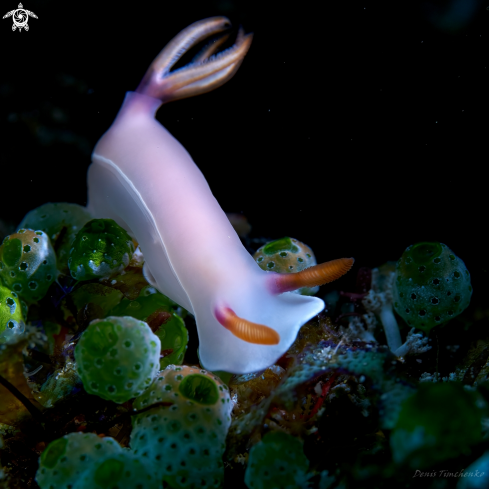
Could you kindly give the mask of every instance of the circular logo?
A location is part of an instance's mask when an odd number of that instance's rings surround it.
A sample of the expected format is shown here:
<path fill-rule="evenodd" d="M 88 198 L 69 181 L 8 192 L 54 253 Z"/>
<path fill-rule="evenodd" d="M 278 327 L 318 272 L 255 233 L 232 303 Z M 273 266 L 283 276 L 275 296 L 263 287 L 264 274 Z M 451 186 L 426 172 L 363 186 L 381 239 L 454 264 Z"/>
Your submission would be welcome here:
<path fill-rule="evenodd" d="M 3 19 L 10 17 L 12 17 L 13 22 L 12 29 L 14 32 L 18 29 L 20 33 L 23 28 L 27 31 L 29 30 L 28 21 L 29 17 L 38 18 L 33 12 L 28 10 L 24 9 L 22 3 L 18 3 L 18 8 L 9 12 L 3 16 Z"/>
<path fill-rule="evenodd" d="M 23 9 L 18 9 L 14 11 L 13 16 L 13 22 L 15 26 L 16 27 L 21 29 L 24 28 L 28 31 L 28 16 L 27 12 Z"/>

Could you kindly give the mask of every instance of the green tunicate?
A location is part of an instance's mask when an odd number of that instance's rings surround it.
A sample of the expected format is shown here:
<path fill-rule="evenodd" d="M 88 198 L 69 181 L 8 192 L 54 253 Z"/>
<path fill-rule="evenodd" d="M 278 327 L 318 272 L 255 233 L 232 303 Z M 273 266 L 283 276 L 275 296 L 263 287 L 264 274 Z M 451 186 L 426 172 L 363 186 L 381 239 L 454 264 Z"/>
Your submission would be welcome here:
<path fill-rule="evenodd" d="M 191 400 L 203 405 L 214 404 L 219 401 L 219 395 L 216 383 L 204 375 L 198 374 L 193 374 L 185 377 L 179 385 L 179 392 L 184 396 Z"/>
<path fill-rule="evenodd" d="M 317 264 L 314 254 L 311 248 L 305 244 L 293 238 L 285 237 L 266 244 L 257 250 L 253 257 L 259 266 L 266 271 L 271 271 L 279 273 L 295 273 Z M 305 295 L 314 295 L 319 289 L 319 287 L 302 287 L 295 292 Z"/>
<path fill-rule="evenodd" d="M 116 484 L 120 481 L 124 468 L 126 464 L 120 460 L 115 459 L 114 457 L 110 457 L 110 458 L 102 462 L 95 470 L 93 476 L 93 480 L 96 484 L 101 486 L 105 489 L 111 484 Z"/>
<path fill-rule="evenodd" d="M 482 411 L 479 406 L 480 400 L 476 393 L 465 389 L 463 385 L 455 382 L 443 383 L 426 383 L 419 384 L 417 391 L 403 402 L 390 440 L 394 461 L 399 464 L 406 464 L 413 468 L 420 469 L 425 468 L 435 463 L 450 459 L 470 451 L 470 447 L 482 441 L 481 429 Z"/>
<path fill-rule="evenodd" d="M 66 448 L 68 444 L 68 439 L 64 437 L 56 440 L 51 443 L 42 454 L 41 459 L 41 464 L 42 464 L 49 469 L 53 469 L 57 463 L 60 458 L 66 453 Z"/>
<path fill-rule="evenodd" d="M 470 275 L 463 261 L 454 254 L 446 245 L 436 242 L 422 242 L 407 248 L 396 265 L 393 289 L 393 301 L 395 310 L 409 325 L 423 330 L 427 332 L 436 326 L 445 323 L 459 314 L 469 305 L 472 293 Z"/>
<path fill-rule="evenodd" d="M 386 429 L 392 429 L 396 424 L 403 402 L 415 392 L 415 388 L 403 382 L 398 381 L 392 379 L 386 378 L 382 384 L 382 389 L 383 393 L 380 400 L 379 411 L 379 415 L 381 423 L 381 428 Z"/>
<path fill-rule="evenodd" d="M 0 342 L 11 335 L 14 334 L 22 333 L 25 327 L 21 304 L 17 294 L 6 287 L 0 284 Z"/>
<path fill-rule="evenodd" d="M 69 275 L 68 260 L 72 243 L 77 233 L 86 223 L 92 219 L 91 215 L 85 207 L 76 204 L 66 203 L 46 203 L 26 214 L 18 228 L 24 228 L 40 230 L 44 231 L 49 237 L 56 251 L 58 270 L 64 274 Z"/>
<path fill-rule="evenodd" d="M 220 370 L 218 371 L 213 371 L 212 373 L 221 379 L 222 382 L 229 386 L 230 383 L 232 378 L 233 378 L 234 374 L 224 371 Z M 200 361 L 200 355 L 199 357 L 199 363 Z"/>
<path fill-rule="evenodd" d="M 17 238 L 10 237 L 8 240 L 4 241 L 3 246 L 3 261 L 7 267 L 13 267 L 17 265 L 20 261 L 22 254 L 22 241 Z"/>
<path fill-rule="evenodd" d="M 122 300 L 123 294 L 119 290 L 97 283 L 88 283 L 74 289 L 70 296 L 78 312 L 90 304 L 98 313 L 98 318 L 102 318 L 111 314 L 111 310 Z"/>
<path fill-rule="evenodd" d="M 104 319 L 92 321 L 81 337 L 75 349 L 75 357 L 77 364 L 77 371 L 87 392 L 118 403 L 123 403 L 134 397 L 141 395 L 146 388 L 150 385 L 159 369 L 159 359 L 161 348 L 160 340 L 151 330 L 145 322 L 137 320 L 131 317 L 118 317 L 110 316 Z"/>
<path fill-rule="evenodd" d="M 36 302 L 44 297 L 53 281 L 57 278 L 56 257 L 54 250 L 48 237 L 43 231 L 35 231 L 27 229 L 19 229 L 17 232 L 5 238 L 0 249 L 0 278 L 7 287 L 18 294 L 21 298 L 28 302 Z"/>
<path fill-rule="evenodd" d="M 111 437 L 100 438 L 93 433 L 71 433 L 51 442 L 43 452 L 39 461 L 39 467 L 36 474 L 36 480 L 41 489 L 65 489 L 69 487 L 73 487 L 83 473 L 89 469 L 98 460 L 104 456 L 114 455 L 122 451 L 120 445 Z"/>
<path fill-rule="evenodd" d="M 161 485 L 161 481 L 155 477 L 153 468 L 150 463 L 142 458 L 134 455 L 131 451 L 125 451 L 108 455 L 97 460 L 81 477 L 73 487 L 73 489 L 121 489 L 125 488 L 132 489 L 158 489 Z"/>
<path fill-rule="evenodd" d="M 93 324 L 89 332 L 85 336 L 83 344 L 83 347 L 87 349 L 93 357 L 105 357 L 111 349 L 117 345 L 119 338 L 115 330 L 115 325 L 113 322 L 100 320 Z"/>
<path fill-rule="evenodd" d="M 136 454 L 143 455 L 150 461 L 154 462 L 158 474 L 172 489 L 198 488 L 202 487 L 217 488 L 222 487 L 224 473 L 222 457 L 225 449 L 225 442 L 231 419 L 232 404 L 228 387 L 217 377 L 208 371 L 195 367 L 171 365 L 161 372 L 147 391 L 133 402 L 134 408 L 139 410 L 165 401 L 172 404 L 168 406 L 156 406 L 132 418 L 133 426 L 130 445 Z"/>
<path fill-rule="evenodd" d="M 183 363 L 184 355 L 187 348 L 189 336 L 184 322 L 181 317 L 173 312 L 175 303 L 166 296 L 157 291 L 153 287 L 149 286 L 142 289 L 138 297 L 134 300 L 123 299 L 119 304 L 110 310 L 108 314 L 112 316 L 130 316 L 141 320 L 146 321 L 153 315 L 160 311 L 168 313 L 169 317 L 157 330 L 155 334 L 160 338 L 162 351 L 167 351 L 171 350 L 173 351 L 160 359 L 160 369 L 163 370 L 169 365 L 173 364 L 178 365 Z"/>
<path fill-rule="evenodd" d="M 174 302 L 166 296 L 162 294 L 152 287 L 151 286 L 142 287 L 138 297 L 134 300 L 130 300 L 125 298 L 117 305 L 110 310 L 110 315 L 119 316 L 127 315 L 142 320 L 146 320 L 157 311 L 160 310 L 167 312 L 172 312 L 174 308 Z"/>
<path fill-rule="evenodd" d="M 285 237 L 268 243 L 262 247 L 263 253 L 267 255 L 271 255 L 285 251 L 289 251 L 293 253 L 298 253 L 301 249 L 297 246 L 296 246 L 290 237 Z"/>
<path fill-rule="evenodd" d="M 292 489 L 300 487 L 305 487 L 310 476 L 307 474 L 309 462 L 304 454 L 302 444 L 298 439 L 286 433 L 277 431 L 267 433 L 262 440 L 252 447 L 250 451 L 248 464 L 245 475 L 245 483 L 251 489 Z"/>
<path fill-rule="evenodd" d="M 189 338 L 187 329 L 186 329 L 184 321 L 175 313 L 171 313 L 172 315 L 171 319 L 160 328 L 158 330 L 156 334 L 160 339 L 162 347 L 162 351 L 169 350 L 173 350 L 171 353 L 160 359 L 160 369 L 163 369 L 172 364 L 177 365 L 182 365 Z"/>
<path fill-rule="evenodd" d="M 90 280 L 96 278 L 106 278 L 123 270 L 129 263 L 134 252 L 134 244 L 127 232 L 112 219 L 94 219 L 85 224 L 77 234 L 72 244 L 68 264 L 72 277 L 78 280 Z"/>

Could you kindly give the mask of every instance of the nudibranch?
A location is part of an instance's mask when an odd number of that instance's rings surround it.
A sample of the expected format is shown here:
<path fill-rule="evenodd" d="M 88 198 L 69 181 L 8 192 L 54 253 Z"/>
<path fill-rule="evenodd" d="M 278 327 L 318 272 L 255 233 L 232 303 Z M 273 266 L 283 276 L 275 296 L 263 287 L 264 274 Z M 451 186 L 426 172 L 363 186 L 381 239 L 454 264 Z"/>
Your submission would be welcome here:
<path fill-rule="evenodd" d="M 194 45 L 212 35 L 225 31 L 231 25 L 225 17 L 213 17 L 192 24 L 175 37 L 154 60 L 136 91 L 127 93 L 122 106 L 113 124 L 96 145 L 88 173 L 88 209 L 96 217 L 114 219 L 139 243 L 145 258 L 144 273 L 149 283 L 194 315 L 199 333 L 199 354 L 202 365 L 210 371 L 220 370 L 242 374 L 267 368 L 286 352 L 294 340 L 301 326 L 324 308 L 322 299 L 288 292 L 301 287 L 319 285 L 336 279 L 351 268 L 354 259 L 345 258 L 314 266 L 301 272 L 280 274 L 262 270 L 247 251 L 212 193 L 206 180 L 188 153 L 155 118 L 156 111 L 164 103 L 210 91 L 226 82 L 236 73 L 250 46 L 253 37 L 240 29 L 234 45 L 221 53 L 215 54 L 226 38 L 221 38 L 207 46 L 191 64 L 174 71 L 169 71 L 180 57 Z"/>

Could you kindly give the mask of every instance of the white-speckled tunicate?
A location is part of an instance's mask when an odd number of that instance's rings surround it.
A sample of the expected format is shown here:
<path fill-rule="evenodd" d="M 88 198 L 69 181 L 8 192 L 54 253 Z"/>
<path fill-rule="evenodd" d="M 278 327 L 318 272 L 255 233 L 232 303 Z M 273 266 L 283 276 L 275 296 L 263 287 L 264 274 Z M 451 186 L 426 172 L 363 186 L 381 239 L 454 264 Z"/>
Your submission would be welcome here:
<path fill-rule="evenodd" d="M 92 433 L 87 433 L 77 432 L 66 435 L 51 442 L 43 452 L 40 457 L 38 470 L 36 474 L 36 480 L 41 489 L 66 489 L 73 486 L 80 476 L 94 464 L 96 460 L 103 456 L 120 453 L 122 449 L 115 439 L 109 437 L 101 438 Z"/>
<path fill-rule="evenodd" d="M 73 241 L 68 264 L 72 277 L 80 281 L 98 278 L 106 278 L 123 270 L 129 263 L 134 252 L 134 244 L 127 232 L 111 219 L 95 219 L 88 222 L 78 233 Z"/>
<path fill-rule="evenodd" d="M 48 236 L 44 232 L 39 230 L 35 231 L 23 228 L 4 238 L 0 251 L 0 276 L 4 284 L 28 302 L 36 302 L 44 297 L 53 281 L 57 278 L 58 272 L 56 266 L 56 256 Z"/>
<path fill-rule="evenodd" d="M 77 365 L 77 372 L 80 377 L 87 392 L 117 403 L 123 403 L 134 397 L 141 395 L 152 382 L 158 372 L 161 347 L 160 339 L 153 333 L 147 323 L 127 316 L 123 317 L 110 316 L 92 321 L 81 337 L 75 349 L 75 358 Z"/>
<path fill-rule="evenodd" d="M 231 421 L 232 404 L 227 386 L 217 377 L 206 370 L 195 367 L 170 365 L 163 371 L 144 394 L 135 400 L 134 407 L 138 410 L 159 402 L 173 402 L 169 407 L 156 407 L 134 417 L 130 444 L 134 452 L 156 463 L 160 477 L 175 489 L 208 487 L 216 488 L 222 485 L 224 472 L 222 458 L 225 447 L 225 440 Z"/>

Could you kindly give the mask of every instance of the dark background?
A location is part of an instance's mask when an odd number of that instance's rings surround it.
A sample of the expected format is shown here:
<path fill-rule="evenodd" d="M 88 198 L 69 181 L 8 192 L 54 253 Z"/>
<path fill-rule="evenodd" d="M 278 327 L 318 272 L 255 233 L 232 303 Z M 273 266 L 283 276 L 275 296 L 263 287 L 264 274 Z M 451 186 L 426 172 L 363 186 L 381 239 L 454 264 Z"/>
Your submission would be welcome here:
<path fill-rule="evenodd" d="M 388 260 L 397 260 L 407 246 L 421 240 L 441 240 L 466 262 L 481 300 L 487 287 L 488 235 L 487 200 L 489 18 L 486 2 L 477 0 L 297 2 L 254 0 L 228 0 L 117 2 L 73 2 L 25 0 L 24 7 L 39 16 L 29 20 L 30 31 L 11 32 L 12 18 L 0 21 L 1 74 L 0 79 L 0 219 L 14 227 L 30 209 L 49 201 L 86 202 L 86 173 L 93 146 L 112 122 L 127 90 L 134 90 L 154 57 L 176 33 L 198 19 L 221 14 L 254 35 L 252 47 L 234 79 L 212 93 L 162 106 L 157 118 L 187 149 L 204 174 L 225 212 L 243 212 L 253 226 L 253 235 L 279 238 L 288 234 L 311 245 L 319 261 L 353 255 L 360 266 L 378 266 Z M 4 0 L 1 15 L 17 7 L 18 0 Z"/>

